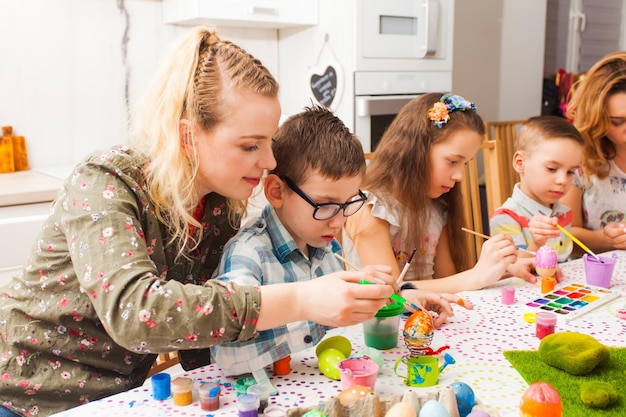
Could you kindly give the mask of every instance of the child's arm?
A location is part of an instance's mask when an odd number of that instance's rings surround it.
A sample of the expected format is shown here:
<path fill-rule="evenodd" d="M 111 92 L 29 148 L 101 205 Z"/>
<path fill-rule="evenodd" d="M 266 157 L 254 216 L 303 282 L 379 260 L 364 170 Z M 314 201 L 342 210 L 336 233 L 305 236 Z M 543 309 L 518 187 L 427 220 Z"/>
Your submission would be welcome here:
<path fill-rule="evenodd" d="M 346 223 L 345 230 L 348 235 L 354 243 L 358 255 L 364 265 L 389 265 L 393 268 L 391 274 L 395 280 L 399 277 L 401 271 L 396 260 L 389 232 L 389 223 L 382 219 L 375 217 L 371 214 L 371 205 L 365 205 L 362 209 L 353 216 L 350 217 Z"/>
<path fill-rule="evenodd" d="M 503 234 L 499 234 L 487 240 L 483 246 L 480 257 L 476 265 L 470 269 L 451 276 L 429 280 L 423 280 L 418 282 L 419 288 L 439 292 L 457 293 L 457 292 L 480 289 L 496 283 L 503 275 L 506 271 L 508 266 L 517 260 L 517 248 L 513 243 L 511 238 Z"/>
<path fill-rule="evenodd" d="M 455 267 L 451 254 L 450 242 L 448 235 L 447 228 L 444 228 L 440 236 L 436 249 L 436 254 L 434 258 L 434 278 L 438 278 L 450 276 L 455 274 L 458 272 Z"/>

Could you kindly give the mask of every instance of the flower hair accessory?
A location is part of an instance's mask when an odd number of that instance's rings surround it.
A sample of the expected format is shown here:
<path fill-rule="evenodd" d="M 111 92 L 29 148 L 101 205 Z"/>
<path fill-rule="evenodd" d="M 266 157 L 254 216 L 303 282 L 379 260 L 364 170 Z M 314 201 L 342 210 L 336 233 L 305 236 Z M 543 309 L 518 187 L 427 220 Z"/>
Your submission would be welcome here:
<path fill-rule="evenodd" d="M 428 112 L 428 117 L 438 128 L 442 128 L 450 119 L 450 113 L 456 110 L 464 111 L 470 109 L 476 111 L 475 103 L 469 101 L 458 95 L 445 94 L 438 102 L 434 103 L 433 107 Z"/>

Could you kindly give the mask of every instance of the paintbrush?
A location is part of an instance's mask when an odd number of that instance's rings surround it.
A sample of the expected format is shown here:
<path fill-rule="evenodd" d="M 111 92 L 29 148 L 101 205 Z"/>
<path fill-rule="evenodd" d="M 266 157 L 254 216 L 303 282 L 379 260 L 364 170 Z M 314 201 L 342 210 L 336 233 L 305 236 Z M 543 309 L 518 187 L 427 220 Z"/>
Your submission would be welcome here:
<path fill-rule="evenodd" d="M 403 297 L 394 293 L 389 297 L 396 302 L 403 304 L 407 309 L 415 311 L 417 310 L 421 310 L 421 308 L 415 304 L 410 302 Z M 343 262 L 348 266 L 355 270 L 361 270 L 357 266 L 346 259 L 337 253 L 333 253 L 335 257 Z M 363 285 L 368 284 L 372 284 L 374 283 L 361 279 L 359 283 Z"/>
<path fill-rule="evenodd" d="M 412 253 L 407 261 L 404 266 L 397 280 L 398 285 L 402 283 L 406 274 L 415 255 L 418 248 L 414 248 Z"/>
<path fill-rule="evenodd" d="M 487 235 L 478 232 L 462 227 L 461 229 L 466 232 L 476 235 L 485 239 L 490 239 L 491 237 Z M 535 256 L 536 252 L 521 248 L 518 247 L 518 250 L 529 254 Z"/>
<path fill-rule="evenodd" d="M 603 263 L 603 260 L 597 255 L 592 251 L 578 239 L 566 229 L 561 226 L 561 225 L 557 223 L 556 226 L 557 228 L 571 239 L 589 254 L 595 258 L 599 261 Z M 546 214 L 539 210 L 538 212 L 543 215 L 545 216 Z"/>

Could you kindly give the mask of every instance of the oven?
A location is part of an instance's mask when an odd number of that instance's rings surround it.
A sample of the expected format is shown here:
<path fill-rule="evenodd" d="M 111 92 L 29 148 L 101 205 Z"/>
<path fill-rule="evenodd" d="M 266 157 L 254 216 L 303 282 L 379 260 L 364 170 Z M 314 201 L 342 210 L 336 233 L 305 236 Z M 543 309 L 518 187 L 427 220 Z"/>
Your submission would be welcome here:
<path fill-rule="evenodd" d="M 355 76 L 354 117 L 354 133 L 359 137 L 365 152 L 373 152 L 386 129 L 404 105 L 421 94 L 432 92 L 449 92 L 451 88 L 451 82 L 449 73 L 441 72 L 389 72 L 371 73 L 365 72 L 361 73 L 357 72 Z"/>

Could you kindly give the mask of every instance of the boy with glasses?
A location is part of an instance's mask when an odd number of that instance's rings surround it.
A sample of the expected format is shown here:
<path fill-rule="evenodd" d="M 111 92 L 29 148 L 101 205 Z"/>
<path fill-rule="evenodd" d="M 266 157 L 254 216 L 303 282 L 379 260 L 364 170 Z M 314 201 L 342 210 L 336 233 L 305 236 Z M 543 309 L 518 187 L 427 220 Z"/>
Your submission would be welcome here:
<path fill-rule="evenodd" d="M 277 164 L 275 169 L 270 171 L 264 183 L 264 193 L 268 203 L 259 217 L 249 223 L 226 245 L 216 274 L 224 281 L 231 281 L 241 285 L 266 285 L 286 282 L 305 281 L 343 270 L 343 264 L 333 255 L 341 251 L 340 244 L 335 238 L 342 229 L 346 217 L 355 214 L 364 204 L 367 198 L 359 188 L 366 166 L 361 144 L 343 123 L 323 106 L 309 107 L 285 121 L 274 136 L 272 148 Z M 263 368 L 293 353 L 315 346 L 325 335 L 327 328 L 314 322 L 302 321 L 260 332 L 257 338 L 244 342 L 222 344 L 211 349 L 211 353 L 226 375 L 238 375 L 252 372 L 258 383 L 270 383 Z M 392 280 L 383 266 L 376 274 L 382 279 Z"/>

